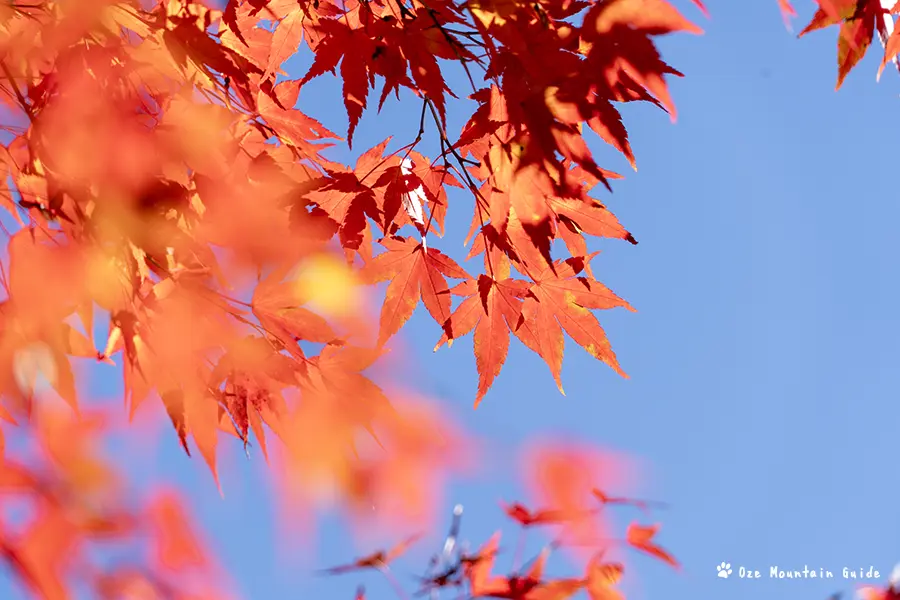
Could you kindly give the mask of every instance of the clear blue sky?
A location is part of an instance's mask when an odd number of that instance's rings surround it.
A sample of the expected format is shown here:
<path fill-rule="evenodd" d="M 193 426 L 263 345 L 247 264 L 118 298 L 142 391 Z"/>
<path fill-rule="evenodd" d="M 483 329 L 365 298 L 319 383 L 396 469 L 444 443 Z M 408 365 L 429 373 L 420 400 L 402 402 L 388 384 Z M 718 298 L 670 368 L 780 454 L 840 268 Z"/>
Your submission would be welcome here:
<path fill-rule="evenodd" d="M 496 502 L 521 498 L 518 482 L 503 472 L 521 445 L 536 435 L 575 437 L 632 454 L 645 466 L 641 495 L 669 502 L 660 539 L 685 565 L 681 574 L 637 554 L 630 560 L 629 598 L 822 599 L 855 583 L 841 579 L 841 567 L 879 569 L 885 578 L 900 555 L 896 448 L 892 438 L 900 420 L 898 273 L 900 206 L 895 202 L 896 124 L 900 77 L 890 71 L 876 84 L 877 57 L 872 53 L 836 93 L 835 29 L 798 40 L 784 29 L 775 0 L 709 3 L 713 19 L 707 22 L 686 0 L 676 4 L 707 31 L 703 36 L 676 35 L 661 41 L 664 57 L 687 76 L 670 82 L 680 115 L 676 126 L 651 105 L 623 107 L 640 171 L 634 174 L 614 151 L 598 147 L 600 164 L 628 175 L 605 200 L 641 244 L 603 241 L 593 267 L 598 277 L 639 309 L 600 315 L 630 380 L 623 380 L 568 340 L 563 375 L 567 396 L 560 396 L 545 365 L 515 341 L 506 367 L 478 412 L 471 409 L 476 383 L 471 337 L 432 355 L 438 330 L 420 307 L 404 334 L 405 344 L 416 357 L 414 382 L 491 443 L 493 468 L 479 479 L 454 483 L 445 499 L 446 515 L 455 501 L 465 503 L 464 536 L 479 545 L 504 520 Z M 310 570 L 342 562 L 358 553 L 337 521 L 323 522 L 312 564 L 287 564 L 279 557 L 275 517 L 261 457 L 248 462 L 236 443 L 227 451 L 222 477 L 225 499 L 220 498 L 203 462 L 183 457 L 173 432 L 163 434 L 157 456 L 145 456 L 132 473 L 145 484 L 163 474 L 186 489 L 213 545 L 245 598 L 351 598 L 358 581 L 366 581 L 372 600 L 392 598 L 391 589 L 376 576 L 325 579 L 312 576 Z M 414 101 L 365 116 L 355 140 L 361 150 L 392 134 L 400 146 L 414 137 L 418 110 Z M 346 119 L 335 84 L 321 81 L 302 93 L 300 107 L 342 134 Z M 472 199 L 458 193 L 451 198 L 448 238 L 431 243 L 461 261 Z M 768 579 L 769 565 L 832 569 L 836 579 L 787 581 Z M 763 571 L 761 580 L 718 579 L 715 566 L 722 561 Z M 799 2 L 795 31 L 803 28 L 813 9 L 810 1 Z M 107 375 L 98 383 L 106 397 L 115 397 L 121 385 Z M 302 77 L 307 63 L 296 61 L 290 74 Z M 413 567 L 401 561 L 397 575 L 403 580 Z M 435 550 L 440 530 L 421 549 Z M 0 582 L 0 597 L 16 595 Z M 569 568 L 561 554 L 554 570 Z M 452 130 L 465 115 L 456 110 Z"/>

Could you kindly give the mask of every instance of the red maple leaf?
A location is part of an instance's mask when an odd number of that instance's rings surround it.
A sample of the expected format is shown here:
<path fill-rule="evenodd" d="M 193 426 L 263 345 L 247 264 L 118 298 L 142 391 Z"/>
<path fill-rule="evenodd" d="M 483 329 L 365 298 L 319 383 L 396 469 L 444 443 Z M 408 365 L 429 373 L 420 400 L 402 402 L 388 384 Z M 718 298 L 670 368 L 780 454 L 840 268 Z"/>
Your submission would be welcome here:
<path fill-rule="evenodd" d="M 375 283 L 390 280 L 381 314 L 378 344 L 382 345 L 400 329 L 412 315 L 420 300 L 437 323 L 445 328 L 451 316 L 451 299 L 446 277 L 469 280 L 469 275 L 451 259 L 436 249 L 426 249 L 412 238 L 389 237 L 379 241 L 388 251 L 375 257 L 363 270 L 363 277 L 370 282 Z"/>

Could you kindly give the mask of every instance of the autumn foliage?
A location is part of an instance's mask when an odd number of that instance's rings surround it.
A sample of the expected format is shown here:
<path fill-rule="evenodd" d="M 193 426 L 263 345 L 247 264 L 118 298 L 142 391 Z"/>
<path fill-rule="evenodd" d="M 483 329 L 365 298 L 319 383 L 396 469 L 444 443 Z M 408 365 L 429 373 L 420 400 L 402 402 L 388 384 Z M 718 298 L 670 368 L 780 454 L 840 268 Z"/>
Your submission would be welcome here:
<path fill-rule="evenodd" d="M 661 35 L 702 31 L 666 0 L 228 0 L 37 0 L 0 3 L 0 200 L 6 237 L 0 310 L 0 430 L 8 441 L 0 471 L 0 499 L 29 502 L 34 516 L 24 527 L 0 526 L 0 554 L 12 572 L 36 597 L 67 598 L 83 588 L 103 598 L 227 597 L 218 568 L 190 529 L 192 519 L 173 490 L 138 499 L 98 446 L 119 407 L 83 407 L 82 362 L 93 361 L 124 379 L 126 415 L 136 426 L 161 404 L 185 452 L 199 455 L 215 476 L 221 443 L 253 444 L 280 474 L 285 496 L 306 509 L 339 504 L 359 523 L 375 505 L 388 522 L 419 527 L 431 524 L 442 481 L 471 466 L 473 447 L 464 432 L 395 376 L 388 387 L 373 381 L 391 342 L 421 304 L 434 322 L 435 351 L 472 333 L 478 384 L 472 396 L 477 407 L 503 369 L 513 337 L 542 358 L 561 391 L 565 336 L 625 377 L 596 311 L 632 307 L 594 276 L 589 238 L 637 241 L 600 198 L 620 176 L 598 165 L 588 144 L 603 141 L 637 164 L 618 107 L 625 102 L 651 102 L 676 119 L 667 78 L 682 75 L 662 59 L 653 41 Z M 546 552 L 507 576 L 496 575 L 497 536 L 472 553 L 452 543 L 434 560 L 424 588 L 463 588 L 473 597 L 561 600 L 585 589 L 593 600 L 611 600 L 624 566 L 605 555 L 616 536 L 603 517 L 612 504 L 632 504 L 647 512 L 654 504 L 615 497 L 605 486 L 615 465 L 588 447 L 536 446 L 524 473 L 536 505 L 505 504 L 505 513 L 526 528 L 551 528 L 556 536 Z M 900 11 L 877 0 L 823 0 L 806 32 L 838 24 L 839 84 L 880 34 L 886 46 L 882 68 L 896 57 L 900 43 L 889 14 Z M 410 107 L 412 130 L 359 152 L 353 165 L 337 163 L 331 150 L 339 143 L 351 148 L 361 119 L 400 99 Z M 331 132 L 304 109 L 304 89 L 320 76 L 338 79 L 347 131 Z M 619 541 L 677 567 L 677 560 L 657 542 L 658 528 L 649 515 L 631 524 Z M 544 577 L 549 550 L 562 546 L 583 549 L 583 571 L 566 580 Z M 468 260 L 462 265 L 441 251 L 447 215 L 466 212 Z M 94 563 L 87 548 L 141 545 L 140 560 Z M 335 570 L 382 569 L 409 546 L 408 541 Z M 295 55 L 311 57 L 305 74 L 287 75 L 285 64 Z M 379 284 L 387 284 L 376 323 L 366 313 Z M 449 130 L 448 112 L 472 109 L 460 131 Z M 458 513 L 448 540 L 459 534 Z M 779 0 L 787 19 L 794 9 Z"/>

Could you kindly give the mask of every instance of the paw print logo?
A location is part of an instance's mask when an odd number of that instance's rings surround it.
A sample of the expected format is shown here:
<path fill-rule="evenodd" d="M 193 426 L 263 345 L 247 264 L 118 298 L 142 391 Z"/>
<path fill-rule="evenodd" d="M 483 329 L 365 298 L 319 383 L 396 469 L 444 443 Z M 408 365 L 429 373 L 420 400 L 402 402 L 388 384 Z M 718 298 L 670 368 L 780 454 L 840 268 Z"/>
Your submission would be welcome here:
<path fill-rule="evenodd" d="M 718 577 L 726 579 L 733 573 L 730 563 L 722 562 L 716 568 L 718 573 Z"/>

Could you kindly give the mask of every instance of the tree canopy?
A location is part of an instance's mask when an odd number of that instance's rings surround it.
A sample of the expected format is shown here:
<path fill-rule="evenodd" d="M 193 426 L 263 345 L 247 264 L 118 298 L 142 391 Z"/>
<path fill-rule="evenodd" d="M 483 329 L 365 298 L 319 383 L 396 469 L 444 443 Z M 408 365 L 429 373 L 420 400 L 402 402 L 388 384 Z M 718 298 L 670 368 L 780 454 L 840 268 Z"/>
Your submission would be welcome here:
<path fill-rule="evenodd" d="M 637 165 L 619 108 L 625 102 L 648 102 L 677 117 L 668 81 L 683 74 L 664 61 L 654 41 L 661 35 L 703 32 L 667 0 L 384 0 L 12 0 L 0 4 L 0 200 L 5 243 L 0 310 L 0 433 L 9 441 L 0 468 L 0 498 L 25 497 L 35 516 L 15 535 L 0 526 L 0 556 L 35 597 L 70 598 L 83 589 L 101 598 L 189 598 L 230 596 L 214 561 L 192 531 L 190 514 L 173 488 L 137 500 L 128 489 L 128 476 L 113 469 L 101 443 L 119 408 L 82 401 L 79 361 L 99 361 L 124 378 L 126 414 L 137 428 L 145 403 L 162 403 L 185 453 L 198 453 L 215 476 L 220 443 L 252 444 L 285 470 L 283 493 L 303 508 L 338 502 L 354 520 L 365 520 L 373 503 L 392 524 L 423 526 L 434 521 L 433 500 L 445 478 L 466 468 L 473 457 L 464 431 L 395 377 L 388 386 L 374 382 L 382 356 L 421 303 L 434 322 L 435 351 L 472 333 L 478 384 L 471 397 L 477 408 L 502 372 L 514 339 L 542 358 L 561 393 L 564 337 L 626 377 L 598 316 L 603 310 L 633 308 L 594 276 L 588 239 L 603 238 L 639 243 L 601 199 L 621 176 L 597 163 L 591 145 L 604 142 Z M 510 504 L 505 513 L 524 528 L 550 527 L 557 545 L 583 549 L 583 571 L 559 580 L 543 576 L 547 552 L 507 576 L 492 575 L 499 537 L 471 552 L 454 545 L 462 511 L 455 513 L 448 544 L 422 585 L 436 589 L 464 587 L 470 596 L 533 600 L 563 600 L 584 589 L 593 600 L 612 600 L 624 566 L 603 557 L 610 535 L 601 508 L 624 503 L 651 510 L 652 503 L 613 496 L 605 486 L 616 466 L 602 452 L 569 444 L 536 444 L 528 461 L 533 505 Z M 900 37 L 893 25 L 900 3 L 871 0 L 818 0 L 819 8 L 801 34 L 837 25 L 838 88 L 879 36 L 884 50 L 880 73 L 900 52 Z M 362 150 L 353 145 L 357 125 L 393 102 L 404 102 L 418 129 Z M 304 90 L 319 77 L 338 78 L 347 131 L 330 131 L 305 110 Z M 657 542 L 658 524 L 642 517 L 621 534 L 621 543 L 677 567 L 678 561 Z M 463 266 L 441 251 L 447 214 L 466 211 L 468 260 Z M 335 570 L 383 569 L 415 540 Z M 341 143 L 358 153 L 354 164 L 339 164 L 331 151 Z M 284 64 L 295 55 L 309 56 L 307 72 L 291 75 Z M 447 126 L 450 111 L 469 111 L 460 131 Z M 373 292 L 384 289 L 377 319 L 368 315 Z M 786 20 L 796 15 L 787 0 L 777 0 Z M 113 560 L 100 560 L 89 550 L 99 544 Z M 693 0 L 698 18 L 707 9 Z"/>

